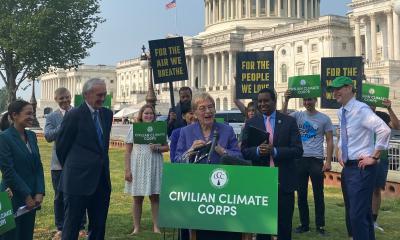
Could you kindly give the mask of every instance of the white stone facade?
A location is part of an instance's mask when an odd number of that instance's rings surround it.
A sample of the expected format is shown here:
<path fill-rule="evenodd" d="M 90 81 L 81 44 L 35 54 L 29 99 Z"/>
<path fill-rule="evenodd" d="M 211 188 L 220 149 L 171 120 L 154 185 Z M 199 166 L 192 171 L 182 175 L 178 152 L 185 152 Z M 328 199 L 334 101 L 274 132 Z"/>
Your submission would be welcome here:
<path fill-rule="evenodd" d="M 365 72 L 367 81 L 391 86 L 390 96 L 395 108 L 400 107 L 397 98 L 400 94 L 400 36 L 399 15 L 393 11 L 394 0 L 354 0 L 348 4 L 349 10 L 347 16 L 320 16 L 320 0 L 204 0 L 205 12 L 205 30 L 194 37 L 184 37 L 189 80 L 174 83 L 175 101 L 178 101 L 177 89 L 182 86 L 190 86 L 195 94 L 198 91 L 206 91 L 214 97 L 217 110 L 225 110 L 233 108 L 234 77 L 236 69 L 236 52 L 241 51 L 275 51 L 275 84 L 278 95 L 278 107 L 280 109 L 288 77 L 296 75 L 319 74 L 321 57 L 363 56 L 365 60 Z M 139 58 L 118 62 L 116 69 L 117 83 L 116 87 L 115 106 L 117 110 L 124 105 L 142 105 L 147 94 L 149 69 L 141 69 Z M 170 100 L 168 84 L 155 85 L 157 100 L 157 111 L 167 114 Z M 301 99 L 295 99 L 290 102 L 289 108 L 298 108 L 302 106 Z M 335 116 L 334 111 L 327 111 L 331 116 Z"/>
<path fill-rule="evenodd" d="M 114 66 L 98 65 L 83 65 L 75 69 L 67 70 L 59 69 L 54 72 L 48 73 L 41 76 L 39 78 L 41 90 L 41 96 L 37 106 L 41 109 L 48 107 L 55 109 L 58 107 L 54 100 L 54 93 L 57 88 L 62 87 L 66 87 L 71 92 L 72 100 L 72 104 L 74 101 L 74 96 L 77 94 L 81 94 L 83 85 L 86 81 L 92 78 L 98 78 L 103 80 L 106 82 L 108 94 L 116 95 L 116 71 Z"/>

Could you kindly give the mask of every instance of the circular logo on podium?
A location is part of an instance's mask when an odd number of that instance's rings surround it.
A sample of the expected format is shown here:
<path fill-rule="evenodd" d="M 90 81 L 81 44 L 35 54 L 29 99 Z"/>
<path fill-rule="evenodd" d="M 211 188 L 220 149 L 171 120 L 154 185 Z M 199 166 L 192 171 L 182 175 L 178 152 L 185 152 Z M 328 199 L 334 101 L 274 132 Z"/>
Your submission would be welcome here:
<path fill-rule="evenodd" d="M 210 177 L 210 182 L 213 187 L 218 188 L 224 188 L 228 181 L 228 176 L 225 170 L 221 169 L 214 169 Z"/>
<path fill-rule="evenodd" d="M 147 132 L 151 133 L 152 131 L 153 133 L 153 128 L 154 127 L 150 126 L 147 128 Z"/>
<path fill-rule="evenodd" d="M 304 79 L 303 78 L 300 82 L 301 87 L 302 86 L 305 86 L 306 84 L 306 80 Z"/>

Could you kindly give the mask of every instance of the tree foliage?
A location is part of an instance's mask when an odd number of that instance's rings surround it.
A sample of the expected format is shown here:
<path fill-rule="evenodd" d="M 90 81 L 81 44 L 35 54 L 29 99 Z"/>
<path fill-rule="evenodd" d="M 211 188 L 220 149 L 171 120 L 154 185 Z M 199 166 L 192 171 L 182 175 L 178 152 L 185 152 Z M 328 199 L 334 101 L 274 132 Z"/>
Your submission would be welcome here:
<path fill-rule="evenodd" d="M 35 79 L 42 74 L 57 68 L 69 68 L 76 67 L 81 64 L 81 60 L 88 56 L 88 49 L 94 46 L 93 34 L 97 27 L 103 20 L 99 15 L 99 0 L 1 0 L 0 9 L 0 77 L 4 82 L 8 91 L 9 101 L 16 100 L 16 92 L 21 83 L 27 79 Z"/>

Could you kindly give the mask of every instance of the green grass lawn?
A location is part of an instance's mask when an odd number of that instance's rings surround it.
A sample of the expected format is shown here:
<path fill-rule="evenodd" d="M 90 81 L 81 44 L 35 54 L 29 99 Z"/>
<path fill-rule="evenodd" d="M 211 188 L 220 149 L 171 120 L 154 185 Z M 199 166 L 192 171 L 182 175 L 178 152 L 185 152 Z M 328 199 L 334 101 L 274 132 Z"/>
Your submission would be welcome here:
<path fill-rule="evenodd" d="M 131 212 L 132 198 L 123 193 L 124 183 L 124 170 L 123 149 L 110 149 L 110 161 L 112 188 L 111 202 L 107 222 L 106 239 L 164 239 L 163 235 L 153 234 L 149 204 L 148 198 L 146 201 L 143 210 L 142 223 L 143 229 L 139 235 L 133 237 L 128 235 L 132 227 L 132 221 Z M 40 140 L 39 145 L 46 178 L 46 194 L 43 205 L 42 210 L 38 212 L 36 220 L 35 239 L 51 239 L 55 231 L 53 209 L 53 197 L 54 193 L 51 184 L 50 169 L 51 145 Z M 346 239 L 346 234 L 344 220 L 344 206 L 340 189 L 334 188 L 326 188 L 326 229 L 330 235 L 324 239 L 341 240 Z M 385 229 L 384 233 L 377 232 L 377 240 L 396 240 L 400 239 L 400 203 L 400 199 L 385 199 L 382 205 L 382 210 L 379 219 L 380 225 Z M 303 235 L 293 234 L 293 240 L 304 240 L 308 239 L 319 238 L 315 231 L 312 231 Z M 299 224 L 297 208 L 295 214 L 293 221 L 294 228 Z M 166 235 L 166 239 L 173 239 L 173 230 L 168 229 Z M 310 205 L 311 216 L 314 216 L 312 201 Z M 312 199 L 312 194 L 310 194 L 308 199 Z M 311 227 L 314 223 L 312 219 Z M 177 239 L 176 232 L 175 233 L 175 239 Z"/>

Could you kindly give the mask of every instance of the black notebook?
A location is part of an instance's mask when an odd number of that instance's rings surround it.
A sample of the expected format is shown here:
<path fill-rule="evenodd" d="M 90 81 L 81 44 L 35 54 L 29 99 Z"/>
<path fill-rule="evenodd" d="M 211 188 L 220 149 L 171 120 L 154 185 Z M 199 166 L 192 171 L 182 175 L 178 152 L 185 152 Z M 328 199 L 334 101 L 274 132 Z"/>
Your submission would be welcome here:
<path fill-rule="evenodd" d="M 265 131 L 262 129 L 257 128 L 253 126 L 250 126 L 249 125 L 247 134 L 248 134 L 247 138 L 248 146 L 258 146 L 264 142 L 267 143 L 269 143 L 269 133 Z"/>

